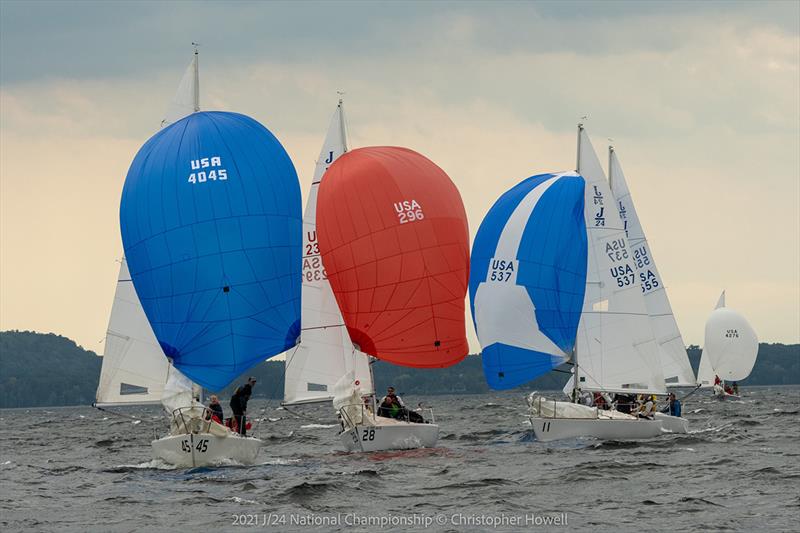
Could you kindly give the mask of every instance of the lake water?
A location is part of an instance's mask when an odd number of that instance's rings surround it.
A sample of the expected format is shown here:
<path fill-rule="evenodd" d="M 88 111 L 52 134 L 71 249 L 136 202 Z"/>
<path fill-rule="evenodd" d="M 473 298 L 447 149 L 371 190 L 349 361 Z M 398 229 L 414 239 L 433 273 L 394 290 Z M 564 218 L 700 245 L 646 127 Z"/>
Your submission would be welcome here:
<path fill-rule="evenodd" d="M 744 388 L 741 402 L 718 402 L 699 390 L 684 402 L 684 414 L 690 421 L 690 433 L 637 442 L 575 440 L 552 443 L 537 443 L 529 427 L 523 394 L 405 397 L 407 403 L 423 401 L 434 407 L 441 430 L 438 448 L 368 454 L 345 454 L 336 435 L 338 427 L 330 406 L 296 408 L 300 417 L 279 408 L 276 401 L 251 400 L 250 412 L 259 418 L 253 433 L 266 441 L 256 466 L 178 469 L 150 460 L 150 440 L 167 429 L 158 407 L 128 408 L 120 412 L 142 418 L 140 422 L 85 407 L 0 410 L 0 529 L 4 531 L 405 531 L 560 531 L 741 530 L 797 531 L 800 523 L 800 387 Z"/>

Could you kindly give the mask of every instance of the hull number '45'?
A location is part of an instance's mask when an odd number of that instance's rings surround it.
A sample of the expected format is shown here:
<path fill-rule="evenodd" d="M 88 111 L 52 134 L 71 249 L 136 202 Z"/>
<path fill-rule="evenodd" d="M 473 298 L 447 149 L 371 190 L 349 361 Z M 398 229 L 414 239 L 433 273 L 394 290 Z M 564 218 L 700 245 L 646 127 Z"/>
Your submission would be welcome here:
<path fill-rule="evenodd" d="M 208 439 L 200 439 L 194 446 L 195 450 L 201 453 L 207 452 L 208 446 Z M 181 448 L 183 452 L 187 453 L 191 453 L 192 449 L 192 445 L 188 439 L 183 439 L 181 442 Z"/>

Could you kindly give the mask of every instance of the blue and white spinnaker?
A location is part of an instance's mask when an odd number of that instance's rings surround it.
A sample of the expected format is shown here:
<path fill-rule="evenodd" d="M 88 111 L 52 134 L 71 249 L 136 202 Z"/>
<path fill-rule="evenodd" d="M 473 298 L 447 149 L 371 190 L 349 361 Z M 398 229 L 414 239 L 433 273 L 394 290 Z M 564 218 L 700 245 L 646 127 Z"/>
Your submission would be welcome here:
<path fill-rule="evenodd" d="M 480 226 L 473 245 L 469 288 L 472 314 L 479 340 L 483 348 L 483 367 L 488 384 L 495 389 L 513 388 L 551 370 L 566 361 L 572 352 L 583 305 L 587 271 L 587 234 L 584 219 L 584 179 L 574 172 L 544 174 L 528 178 L 503 195 L 492 207 Z"/>

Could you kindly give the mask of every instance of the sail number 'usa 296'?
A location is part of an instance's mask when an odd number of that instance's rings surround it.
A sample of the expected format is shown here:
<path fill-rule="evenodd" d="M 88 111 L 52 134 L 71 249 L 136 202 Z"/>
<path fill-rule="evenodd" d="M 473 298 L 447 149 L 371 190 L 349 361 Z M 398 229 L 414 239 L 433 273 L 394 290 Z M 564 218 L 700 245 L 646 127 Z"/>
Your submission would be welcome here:
<path fill-rule="evenodd" d="M 416 200 L 406 200 L 399 202 L 395 202 L 394 207 L 401 225 L 402 224 L 424 219 L 424 214 L 420 205 Z"/>
<path fill-rule="evenodd" d="M 210 181 L 223 181 L 228 179 L 227 171 L 222 165 L 220 156 L 209 157 L 191 160 L 190 164 L 192 172 L 189 175 L 187 181 L 192 184 L 203 183 Z"/>

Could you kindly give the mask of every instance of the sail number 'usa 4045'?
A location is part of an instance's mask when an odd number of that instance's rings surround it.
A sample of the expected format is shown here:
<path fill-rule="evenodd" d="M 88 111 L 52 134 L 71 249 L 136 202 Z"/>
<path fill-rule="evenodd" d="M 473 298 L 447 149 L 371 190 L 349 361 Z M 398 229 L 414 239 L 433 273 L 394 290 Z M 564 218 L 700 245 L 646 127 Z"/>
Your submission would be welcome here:
<path fill-rule="evenodd" d="M 228 179 L 227 173 L 227 169 L 222 168 L 221 156 L 215 156 L 208 158 L 193 159 L 190 163 L 192 172 L 188 175 L 188 182 L 193 184 L 200 183 L 204 183 L 208 181 L 223 181 Z M 211 169 L 209 170 L 200 170 L 202 169 Z"/>

